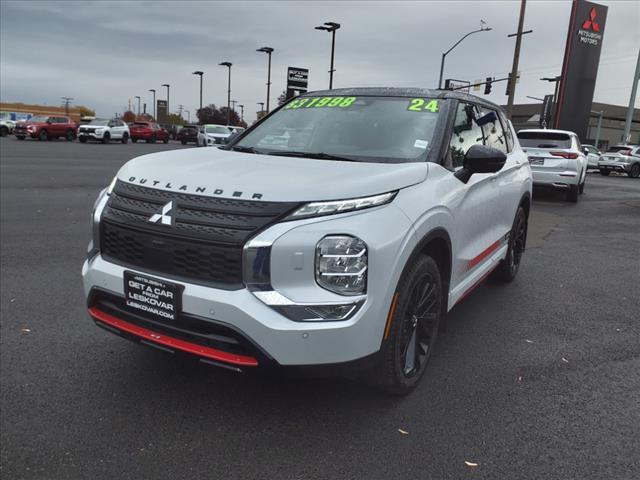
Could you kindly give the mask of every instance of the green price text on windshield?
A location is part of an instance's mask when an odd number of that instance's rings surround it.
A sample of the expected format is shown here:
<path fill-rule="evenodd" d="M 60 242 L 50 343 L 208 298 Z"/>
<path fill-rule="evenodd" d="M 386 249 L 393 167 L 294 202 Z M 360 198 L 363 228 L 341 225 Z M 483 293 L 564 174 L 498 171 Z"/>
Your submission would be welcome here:
<path fill-rule="evenodd" d="M 357 99 L 357 97 L 342 97 L 339 96 L 335 97 L 307 97 L 295 100 L 291 102 L 284 107 L 285 110 L 291 109 L 308 108 L 320 108 L 325 107 L 332 108 L 336 107 L 341 108 L 345 108 L 351 106 Z"/>
<path fill-rule="evenodd" d="M 406 110 L 412 111 L 437 113 L 439 109 L 439 105 L 438 100 L 430 99 L 416 98 L 411 100 Z"/>

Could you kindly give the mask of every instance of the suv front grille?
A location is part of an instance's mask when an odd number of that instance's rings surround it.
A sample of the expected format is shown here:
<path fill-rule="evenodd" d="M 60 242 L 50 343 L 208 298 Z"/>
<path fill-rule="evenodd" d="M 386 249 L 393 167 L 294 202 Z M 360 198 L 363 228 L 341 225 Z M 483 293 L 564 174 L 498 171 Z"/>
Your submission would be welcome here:
<path fill-rule="evenodd" d="M 101 248 L 103 256 L 107 259 L 136 269 L 195 283 L 210 285 L 226 289 L 237 289 L 242 287 L 242 249 L 247 240 L 263 229 L 276 222 L 299 204 L 295 203 L 247 201 L 208 197 L 147 188 L 118 181 L 103 212 L 101 224 Z M 148 222 L 151 216 L 160 212 L 169 201 L 173 201 L 173 225 Z"/>

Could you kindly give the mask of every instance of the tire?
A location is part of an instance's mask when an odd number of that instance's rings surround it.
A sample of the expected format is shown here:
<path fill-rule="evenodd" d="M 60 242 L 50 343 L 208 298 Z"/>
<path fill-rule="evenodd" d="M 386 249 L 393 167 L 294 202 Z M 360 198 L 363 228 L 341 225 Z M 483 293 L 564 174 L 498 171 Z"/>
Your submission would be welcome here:
<path fill-rule="evenodd" d="M 20 140 L 24 141 L 25 140 L 25 136 L 16 136 L 17 139 Z"/>
<path fill-rule="evenodd" d="M 406 395 L 416 387 L 424 373 L 434 347 L 440 322 L 443 315 L 443 305 L 442 282 L 438 265 L 432 257 L 422 254 L 408 268 L 403 274 L 394 297 L 395 306 L 389 329 L 389 335 L 382 345 L 380 362 L 369 373 L 370 382 L 390 393 L 397 395 Z"/>
<path fill-rule="evenodd" d="M 50 139 L 46 130 L 41 130 L 38 136 L 38 140 L 41 141 L 46 141 Z"/>
<path fill-rule="evenodd" d="M 0 128 L 0 137 L 5 137 L 9 134 L 9 130 L 7 127 L 3 126 L 1 127 Z"/>
<path fill-rule="evenodd" d="M 157 139 L 157 136 L 155 135 L 153 135 L 150 140 L 150 143 L 156 143 Z"/>
<path fill-rule="evenodd" d="M 127 144 L 129 139 L 129 137 L 128 133 L 124 132 L 121 141 L 122 144 Z"/>
<path fill-rule="evenodd" d="M 164 144 L 168 144 L 169 140 L 169 138 L 167 137 L 165 138 L 164 138 L 163 142 Z"/>
<path fill-rule="evenodd" d="M 581 184 L 580 183 L 579 190 L 579 194 L 583 194 L 586 182 L 586 176 L 585 178 Z"/>
<path fill-rule="evenodd" d="M 631 168 L 630 172 L 628 172 L 628 176 L 632 178 L 636 178 L 640 177 L 640 163 L 636 163 L 632 165 Z"/>
<path fill-rule="evenodd" d="M 66 140 L 70 142 L 75 140 L 75 132 L 74 134 L 73 130 L 70 129 L 68 130 L 67 131 L 65 137 Z"/>
<path fill-rule="evenodd" d="M 108 144 L 110 140 L 110 134 L 109 132 L 105 132 L 101 140 L 102 143 L 104 144 Z"/>
<path fill-rule="evenodd" d="M 600 169 L 600 174 L 604 176 L 609 176 L 610 172 L 609 170 L 604 170 Z"/>
<path fill-rule="evenodd" d="M 528 219 L 525 211 L 523 207 L 519 206 L 513 223 L 509 238 L 507 254 L 504 260 L 501 261 L 492 276 L 494 279 L 504 283 L 512 282 L 516 277 L 526 245 L 526 241 L 528 226 Z"/>
<path fill-rule="evenodd" d="M 576 203 L 578 202 L 579 194 L 579 186 L 571 186 L 569 190 L 566 194 L 566 200 L 571 203 Z"/>
<path fill-rule="evenodd" d="M 87 142 L 87 138 L 85 137 L 79 137 L 79 141 L 82 143 L 86 143 Z"/>
<path fill-rule="evenodd" d="M 137 143 L 137 141 L 138 139 L 134 137 L 132 137 L 131 140 L 133 143 Z"/>

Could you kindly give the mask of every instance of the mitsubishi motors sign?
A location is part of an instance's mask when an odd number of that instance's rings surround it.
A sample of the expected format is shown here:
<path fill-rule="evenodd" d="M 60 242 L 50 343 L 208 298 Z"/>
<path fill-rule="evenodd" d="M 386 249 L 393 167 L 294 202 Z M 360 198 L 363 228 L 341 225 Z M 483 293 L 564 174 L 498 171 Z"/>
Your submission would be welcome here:
<path fill-rule="evenodd" d="M 555 122 L 555 127 L 560 129 L 574 131 L 584 141 L 586 137 L 598 69 L 607 13 L 607 7 L 584 0 L 574 0 L 572 6 L 558 97 L 558 104 Z"/>

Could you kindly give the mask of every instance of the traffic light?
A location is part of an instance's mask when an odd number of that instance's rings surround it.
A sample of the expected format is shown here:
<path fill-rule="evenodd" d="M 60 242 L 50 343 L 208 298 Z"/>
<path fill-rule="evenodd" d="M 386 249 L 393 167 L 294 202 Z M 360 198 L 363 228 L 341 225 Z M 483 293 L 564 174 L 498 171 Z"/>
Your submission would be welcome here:
<path fill-rule="evenodd" d="M 493 77 L 487 77 L 485 83 L 485 85 L 484 94 L 487 95 L 491 93 Z"/>

